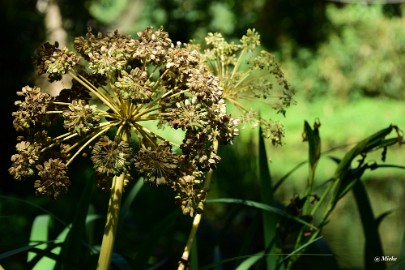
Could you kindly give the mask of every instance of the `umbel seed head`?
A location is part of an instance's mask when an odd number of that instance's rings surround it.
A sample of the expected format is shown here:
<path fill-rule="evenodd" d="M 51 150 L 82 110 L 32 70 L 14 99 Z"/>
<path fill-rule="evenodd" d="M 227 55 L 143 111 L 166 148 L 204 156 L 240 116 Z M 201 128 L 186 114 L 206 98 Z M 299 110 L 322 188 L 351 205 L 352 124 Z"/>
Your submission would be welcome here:
<path fill-rule="evenodd" d="M 215 143 L 228 144 L 238 134 L 237 121 L 227 114 L 223 94 L 223 89 L 217 77 L 210 72 L 203 60 L 201 53 L 189 46 L 174 45 L 163 28 L 156 30 L 149 26 L 135 38 L 115 32 L 107 35 L 93 34 L 90 29 L 86 36 L 78 37 L 74 39 L 74 51 L 59 47 L 58 43 L 46 43 L 37 50 L 35 61 L 39 75 L 45 74 L 50 82 L 61 80 L 62 76 L 69 76 L 73 79 L 71 89 L 60 89 L 59 96 L 52 96 L 35 87 L 26 86 L 17 94 L 23 99 L 16 102 L 17 111 L 13 113 L 15 130 L 24 133 L 16 147 L 16 154 L 12 156 L 12 167 L 8 170 L 16 180 L 33 179 L 37 194 L 43 194 L 55 199 L 67 192 L 70 185 L 68 166 L 79 156 L 88 156 L 93 163 L 100 187 L 109 190 L 113 176 L 124 174 L 128 175 L 135 170 L 144 176 L 145 181 L 158 185 L 169 185 L 177 193 L 176 198 L 185 214 L 194 215 L 205 198 L 204 181 L 205 172 L 216 167 L 220 159 L 216 153 Z M 179 143 L 171 141 L 159 132 L 152 131 L 164 128 L 178 130 L 184 137 Z M 157 127 L 153 130 L 149 128 L 151 124 Z M 47 131 L 52 127 L 52 132 Z"/>

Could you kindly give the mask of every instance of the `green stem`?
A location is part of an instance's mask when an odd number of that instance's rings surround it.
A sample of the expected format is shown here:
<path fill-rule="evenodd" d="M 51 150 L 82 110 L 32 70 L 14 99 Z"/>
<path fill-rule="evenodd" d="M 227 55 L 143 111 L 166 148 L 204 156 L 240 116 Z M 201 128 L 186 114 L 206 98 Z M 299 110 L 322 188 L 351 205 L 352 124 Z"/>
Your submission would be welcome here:
<path fill-rule="evenodd" d="M 113 177 L 107 216 L 103 238 L 100 251 L 98 265 L 97 270 L 109 270 L 110 268 L 112 254 L 117 230 L 122 197 L 124 189 L 124 183 L 126 179 L 126 173 L 122 173 L 121 175 Z M 120 136 L 121 140 L 128 142 L 130 137 L 129 133 L 125 129 L 117 135 Z"/>
<path fill-rule="evenodd" d="M 125 173 L 123 173 L 119 176 L 114 176 L 112 185 L 110 198 L 109 203 L 106 223 L 101 247 L 99 257 L 98 265 L 97 270 L 106 270 L 110 269 L 110 266 L 113 249 L 116 236 L 119 214 L 121 206 L 121 202 L 124 185 Z"/>
<path fill-rule="evenodd" d="M 71 164 L 76 157 L 93 141 L 103 134 L 107 132 L 110 128 L 116 125 L 116 123 L 110 122 L 96 134 L 90 138 L 91 137 L 86 137 L 86 141 L 75 153 L 72 157 L 68 160 L 67 165 Z M 73 145 L 65 152 L 69 152 L 78 145 L 80 144 L 78 143 L 77 143 Z"/>
<path fill-rule="evenodd" d="M 119 110 L 116 105 L 110 102 L 109 98 L 102 93 L 93 85 L 86 79 L 82 76 L 80 75 L 76 76 L 73 72 L 69 72 L 69 74 L 70 76 L 81 84 L 97 97 L 101 101 L 106 105 L 118 115 L 119 115 Z"/>
<path fill-rule="evenodd" d="M 246 49 L 243 49 L 239 56 L 236 64 L 231 75 L 231 79 L 233 79 L 238 70 L 241 63 L 243 59 L 246 52 Z"/>
<path fill-rule="evenodd" d="M 194 240 L 200 224 L 202 216 L 202 212 L 201 214 L 196 214 L 193 220 L 192 228 L 191 228 L 188 239 L 179 263 L 178 270 L 183 270 L 188 269 L 186 265 L 186 263 L 188 263 L 191 250 Z M 212 169 L 206 174 L 206 178 L 204 184 L 204 189 L 209 190 L 209 189 L 211 182 L 213 170 Z M 217 152 L 218 146 L 218 142 L 215 138 L 213 144 L 214 148 L 214 152 Z M 204 208 L 205 202 L 201 202 L 199 206 L 201 210 L 201 212 Z"/>

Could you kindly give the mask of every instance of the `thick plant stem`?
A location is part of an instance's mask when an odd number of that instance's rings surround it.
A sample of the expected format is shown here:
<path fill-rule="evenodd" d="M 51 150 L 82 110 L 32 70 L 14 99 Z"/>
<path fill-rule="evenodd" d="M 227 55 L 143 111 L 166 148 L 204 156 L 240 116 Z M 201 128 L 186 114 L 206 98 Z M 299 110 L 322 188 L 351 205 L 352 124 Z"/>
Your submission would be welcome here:
<path fill-rule="evenodd" d="M 107 217 L 102 243 L 99 256 L 98 266 L 97 270 L 108 270 L 110 267 L 111 259 L 115 240 L 117 228 L 123 190 L 125 177 L 125 172 L 119 176 L 114 176 L 113 181 L 109 203 Z"/>
<path fill-rule="evenodd" d="M 124 189 L 124 184 L 126 177 L 126 173 L 122 173 L 121 175 L 113 177 L 109 203 L 106 222 L 104 232 L 102 243 L 100 251 L 98 265 L 97 270 L 106 270 L 110 269 L 111 259 L 112 256 L 117 229 L 121 205 L 121 201 Z M 122 141 L 128 141 L 130 137 L 129 133 L 125 129 L 118 133 Z"/>
<path fill-rule="evenodd" d="M 183 270 L 188 269 L 187 266 L 192 246 L 202 218 L 202 213 L 198 213 L 200 214 L 196 214 L 193 220 L 192 227 L 190 231 L 186 246 L 185 247 L 179 263 L 178 270 Z M 212 169 L 206 174 L 205 184 L 204 182 L 204 188 L 208 191 L 211 183 L 212 175 L 213 172 Z M 218 146 L 218 141 L 214 140 L 213 144 L 214 148 L 214 152 L 217 152 Z M 202 212 L 203 211 L 205 203 L 206 202 L 202 202 L 199 206 Z"/>

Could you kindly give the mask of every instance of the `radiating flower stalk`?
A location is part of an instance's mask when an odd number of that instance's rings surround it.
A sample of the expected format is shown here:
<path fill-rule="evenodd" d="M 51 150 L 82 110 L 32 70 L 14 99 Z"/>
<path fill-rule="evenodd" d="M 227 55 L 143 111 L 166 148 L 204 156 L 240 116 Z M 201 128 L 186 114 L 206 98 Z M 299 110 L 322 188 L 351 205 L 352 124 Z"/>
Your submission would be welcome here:
<path fill-rule="evenodd" d="M 287 109 L 293 102 L 294 91 L 290 87 L 281 69 L 274 56 L 270 53 L 260 48 L 260 35 L 253 29 L 249 29 L 246 34 L 240 39 L 238 43 L 232 42 L 227 42 L 220 33 L 210 33 L 205 39 L 206 44 L 204 45 L 202 50 L 200 45 L 191 45 L 195 48 L 201 51 L 205 63 L 207 67 L 214 75 L 218 77 L 220 86 L 223 88 L 223 98 L 235 107 L 239 113 L 237 117 L 241 123 L 249 124 L 253 127 L 261 126 L 263 132 L 263 136 L 271 141 L 273 145 L 283 145 L 284 130 L 283 125 L 277 121 L 267 118 L 262 118 L 255 107 L 262 104 L 266 111 L 273 111 L 280 114 L 285 115 Z"/>
<path fill-rule="evenodd" d="M 256 110 L 248 108 L 247 106 L 257 106 L 259 101 L 264 102 L 268 107 L 279 113 L 285 115 L 286 109 L 293 101 L 294 92 L 290 88 L 279 66 L 272 55 L 266 51 L 259 50 L 260 42 L 260 35 L 254 30 L 249 29 L 246 34 L 240 39 L 239 43 L 227 42 L 220 33 L 209 33 L 205 39 L 206 43 L 203 47 L 198 44 L 189 44 L 188 46 L 201 52 L 202 58 L 208 70 L 218 77 L 220 86 L 223 90 L 223 98 L 229 103 L 233 104 L 239 112 L 238 121 L 244 123 L 250 123 L 254 128 L 260 125 L 263 132 L 263 136 L 271 141 L 274 146 L 282 145 L 284 134 L 283 126 L 278 122 L 267 119 L 263 119 Z M 194 240 L 202 217 L 202 213 L 198 213 L 194 218 L 189 236 L 180 261 L 179 260 L 178 270 L 183 270 L 188 268 L 189 258 Z M 205 189 L 209 190 L 213 170 L 211 170 L 206 174 Z M 215 150 L 219 145 L 214 143 Z M 205 204 L 201 204 L 202 210 Z"/>
<path fill-rule="evenodd" d="M 241 121 L 249 121 L 268 126 L 269 138 L 276 144 L 280 144 L 283 132 L 279 125 L 260 119 L 256 113 L 248 113 L 239 99 L 264 98 L 274 98 L 273 108 L 282 113 L 290 103 L 292 94 L 280 70 L 267 52 L 254 53 L 259 43 L 259 35 L 254 31 L 248 31 L 239 44 L 228 43 L 218 34 L 211 34 L 206 38 L 208 47 L 204 52 L 195 44 L 173 44 L 165 30 L 148 27 L 135 38 L 115 32 L 104 36 L 100 34 L 94 35 L 90 29 L 86 36 L 74 38 L 74 51 L 47 42 L 36 51 L 35 62 L 40 75 L 45 74 L 50 82 L 62 80 L 62 76 L 70 76 L 73 85 L 68 89 L 62 89 L 57 96 L 52 96 L 39 88 L 27 86 L 17 93 L 23 99 L 15 102 L 19 110 L 13 113 L 15 129 L 24 135 L 19 136 L 9 173 L 18 181 L 32 178 L 36 194 L 43 195 L 56 199 L 66 193 L 72 183 L 69 178 L 68 167 L 80 156 L 91 158 L 99 187 L 111 192 L 104 235 L 100 251 L 98 269 L 109 269 L 122 196 L 134 170 L 143 176 L 144 181 L 157 185 L 168 185 L 173 189 L 176 201 L 184 214 L 196 218 L 185 251 L 189 253 L 201 217 L 212 174 L 221 158 L 217 155 L 218 145 L 229 144 L 238 133 L 239 120 L 232 118 L 227 112 L 225 99 L 244 111 Z M 182 131 L 183 137 L 179 142 L 170 141 L 158 130 L 163 128 Z M 283 88 L 278 94 L 276 89 Z"/>
<path fill-rule="evenodd" d="M 57 97 L 44 92 L 38 87 L 25 87 L 17 94 L 24 99 L 16 102 L 18 110 L 13 113 L 15 130 L 23 132 L 16 147 L 17 153 L 12 156 L 12 166 L 9 171 L 17 181 L 32 177 L 36 194 L 43 194 L 55 199 L 67 192 L 71 184 L 68 174 L 68 168 L 79 155 L 88 156 L 93 162 L 99 187 L 111 192 L 105 231 L 100 253 L 99 269 L 109 269 L 122 194 L 125 186 L 131 179 L 131 172 L 135 170 L 144 177 L 144 181 L 158 185 L 169 185 L 175 192 L 175 199 L 184 214 L 192 216 L 202 211 L 201 206 L 208 191 L 204 188 L 205 174 L 216 166 L 220 159 L 216 152 L 216 143 L 225 144 L 230 143 L 238 131 L 237 122 L 227 113 L 222 90 L 218 83 L 218 78 L 211 74 L 205 66 L 199 53 L 180 44 L 173 44 L 162 28 L 155 30 L 151 26 L 139 34 L 136 39 L 115 32 L 106 36 L 92 34 L 90 30 L 87 35 L 74 40 L 74 51 L 48 43 L 40 47 L 36 53 L 35 62 L 40 74 L 46 74 L 50 82 L 59 81 L 64 74 L 72 78 L 72 89 L 62 89 Z M 169 128 L 181 130 L 184 137 L 180 143 L 172 142 L 148 128 L 151 121 L 158 128 Z M 51 133 L 48 128 L 60 125 L 60 129 L 53 128 Z"/>

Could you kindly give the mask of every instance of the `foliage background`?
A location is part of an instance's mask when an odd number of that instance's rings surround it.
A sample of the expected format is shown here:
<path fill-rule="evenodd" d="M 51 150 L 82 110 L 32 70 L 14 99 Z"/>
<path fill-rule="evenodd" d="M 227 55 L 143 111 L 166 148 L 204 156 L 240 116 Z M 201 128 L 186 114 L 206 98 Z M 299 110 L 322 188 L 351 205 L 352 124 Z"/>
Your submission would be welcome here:
<path fill-rule="evenodd" d="M 321 134 L 324 149 L 351 144 L 392 123 L 405 128 L 404 110 L 405 29 L 404 6 L 400 4 L 372 5 L 353 5 L 314 0 L 309 1 L 291 0 L 184 0 L 154 1 L 131 0 L 94 0 L 90 1 L 60 0 L 58 4 L 63 18 L 63 27 L 69 39 L 84 34 L 88 25 L 99 31 L 119 30 L 133 35 L 148 25 L 164 26 L 173 40 L 186 42 L 192 39 L 199 41 L 209 32 L 222 32 L 226 38 L 238 38 L 249 28 L 256 28 L 261 35 L 263 47 L 270 50 L 277 56 L 290 83 L 297 93 L 297 104 L 288 111 L 285 119 L 275 115 L 268 115 L 285 123 L 286 129 L 285 147 L 275 149 L 268 146 L 271 160 L 271 171 L 276 180 L 307 157 L 306 145 L 302 143 L 301 134 L 304 120 L 312 121 L 318 117 L 322 123 Z M 0 2 L 0 20 L 2 27 L 0 62 L 2 89 L 1 105 L 2 149 L 0 164 L 0 195 L 11 196 L 47 209 L 67 223 L 71 222 L 75 210 L 74 206 L 83 187 L 83 181 L 76 181 L 69 195 L 59 201 L 51 202 L 46 198 L 35 197 L 31 183 L 16 183 L 7 173 L 14 147 L 16 135 L 12 128 L 11 113 L 14 109 L 15 92 L 25 85 L 35 83 L 35 74 L 31 60 L 36 47 L 49 37 L 43 15 L 37 7 L 48 1 L 20 0 Z M 146 263 L 151 265 L 163 260 L 168 265 L 174 265 L 186 240 L 191 220 L 178 214 L 169 190 L 144 186 L 134 202 L 123 229 L 125 234 L 117 244 L 117 252 L 124 255 L 134 265 L 141 265 L 139 250 L 151 255 Z M 250 225 L 260 218 L 260 213 L 254 209 L 243 211 L 236 206 L 208 205 L 199 240 L 200 265 L 209 264 L 214 257 L 228 258 L 237 255 Z M 223 158 L 219 169 L 215 174 L 211 196 L 250 199 L 257 199 L 260 188 L 256 173 L 256 133 L 247 127 L 233 146 L 220 150 Z M 377 215 L 392 208 L 396 210 L 384 220 L 380 229 L 386 253 L 398 257 L 405 217 L 402 204 L 405 177 L 402 171 L 385 171 L 368 175 L 366 182 L 372 197 L 372 204 Z M 350 196 L 340 204 L 323 233 L 342 269 L 361 269 L 363 261 L 361 252 L 362 234 L 357 211 Z M 0 197 L 0 253 L 27 245 L 33 219 L 44 211 L 19 201 Z M 280 203 L 288 203 L 294 194 L 301 192 L 307 176 L 305 165 L 290 177 L 277 197 Z M 102 215 L 106 211 L 108 194 L 93 192 L 92 199 L 95 213 Z M 321 161 L 316 179 L 320 183 L 329 178 L 336 167 L 326 159 Z M 7 269 L 24 269 L 25 254 L 20 254 L 0 262 Z M 388 163 L 405 165 L 403 150 L 398 149 L 388 154 Z M 103 221 L 95 221 L 94 243 L 98 243 Z M 77 162 L 71 172 L 79 180 L 85 167 Z M 260 241 L 245 249 L 246 255 L 260 249 Z M 247 104 L 252 107 L 259 107 L 262 114 L 267 116 L 269 112 L 264 104 Z M 62 226 L 56 222 L 51 227 L 55 236 Z M 346 148 L 333 154 L 342 155 Z M 262 235 L 256 234 L 254 239 L 260 239 Z"/>

